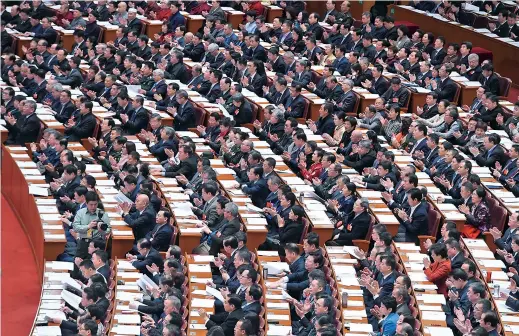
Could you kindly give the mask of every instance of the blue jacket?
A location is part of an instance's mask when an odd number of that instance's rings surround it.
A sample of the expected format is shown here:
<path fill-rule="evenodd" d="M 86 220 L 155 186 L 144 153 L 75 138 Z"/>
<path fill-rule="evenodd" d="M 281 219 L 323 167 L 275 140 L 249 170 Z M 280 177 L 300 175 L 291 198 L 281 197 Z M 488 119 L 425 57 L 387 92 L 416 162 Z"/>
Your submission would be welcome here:
<path fill-rule="evenodd" d="M 382 323 L 381 330 L 381 331 L 377 333 L 377 336 L 393 336 L 396 334 L 396 330 L 397 322 L 399 318 L 399 315 L 395 312 L 393 312 L 387 316 Z"/>

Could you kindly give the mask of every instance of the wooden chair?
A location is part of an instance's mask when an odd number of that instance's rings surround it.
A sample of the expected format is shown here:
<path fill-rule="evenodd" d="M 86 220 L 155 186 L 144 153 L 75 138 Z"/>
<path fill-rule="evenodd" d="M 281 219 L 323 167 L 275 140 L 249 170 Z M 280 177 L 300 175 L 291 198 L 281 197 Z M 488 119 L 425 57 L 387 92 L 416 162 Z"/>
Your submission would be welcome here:
<path fill-rule="evenodd" d="M 456 92 L 454 96 L 453 101 L 452 100 L 451 104 L 457 105 L 460 97 L 461 89 L 461 85 L 455 82 L 456 88 L 457 86 Z"/>
<path fill-rule="evenodd" d="M 420 248 L 422 253 L 426 253 L 427 252 L 424 247 L 424 242 L 429 238 L 432 242 L 436 242 L 436 237 L 441 220 L 441 214 L 437 211 L 431 207 L 428 213 L 428 217 L 429 235 L 420 235 L 418 236 L 420 244 Z"/>
<path fill-rule="evenodd" d="M 404 106 L 400 108 L 401 113 L 407 113 L 407 112 L 409 108 L 410 101 L 412 94 L 410 90 L 406 88 L 406 90 L 407 90 L 409 94 L 406 102 Z"/>
<path fill-rule="evenodd" d="M 489 207 L 490 214 L 492 215 L 491 225 L 499 230 L 499 231 L 504 232 L 504 230 L 508 215 L 507 211 L 496 201 L 492 198 L 488 198 L 487 203 Z M 490 232 L 484 232 L 483 235 L 486 243 L 491 251 L 495 253 L 497 248 L 494 242 L 493 237 Z"/>
<path fill-rule="evenodd" d="M 307 234 L 310 226 L 310 222 L 307 218 L 303 217 L 303 221 L 304 227 L 299 243 L 300 244 L 302 245 L 303 243 L 303 241 Z"/>
<path fill-rule="evenodd" d="M 205 125 L 206 118 L 207 114 L 206 111 L 199 107 L 195 106 L 194 108 L 194 112 L 196 125 Z"/>
<path fill-rule="evenodd" d="M 499 99 L 507 99 L 512 84 L 512 80 L 509 78 L 500 76 L 498 73 L 499 86 L 499 90 L 500 94 Z"/>

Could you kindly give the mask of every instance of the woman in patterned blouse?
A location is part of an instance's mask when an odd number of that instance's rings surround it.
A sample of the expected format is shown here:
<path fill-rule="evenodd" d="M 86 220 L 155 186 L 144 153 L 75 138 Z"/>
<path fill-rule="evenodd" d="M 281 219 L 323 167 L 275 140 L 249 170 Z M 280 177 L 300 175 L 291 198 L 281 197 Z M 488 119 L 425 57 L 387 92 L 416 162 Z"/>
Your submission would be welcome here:
<path fill-rule="evenodd" d="M 459 211 L 466 215 L 467 222 L 462 231 L 463 236 L 470 238 L 477 238 L 481 233 L 489 230 L 490 222 L 490 214 L 488 206 L 485 200 L 486 196 L 486 192 L 483 187 L 480 186 L 473 192 L 472 197 L 473 206 L 469 209 L 466 205 L 462 205 L 459 207 Z"/>

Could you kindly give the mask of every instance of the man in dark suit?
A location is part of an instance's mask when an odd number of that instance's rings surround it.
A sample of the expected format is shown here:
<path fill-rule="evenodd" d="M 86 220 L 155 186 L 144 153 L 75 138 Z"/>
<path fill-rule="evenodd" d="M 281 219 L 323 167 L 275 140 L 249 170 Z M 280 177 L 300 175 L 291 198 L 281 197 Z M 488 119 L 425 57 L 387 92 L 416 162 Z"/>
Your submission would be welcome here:
<path fill-rule="evenodd" d="M 485 152 L 480 153 L 478 148 L 474 147 L 469 148 L 470 151 L 474 156 L 475 161 L 477 162 L 479 166 L 484 166 L 494 168 L 496 167 L 496 163 L 498 162 L 502 164 L 505 157 L 504 149 L 500 145 L 501 139 L 498 134 L 493 133 L 486 136 L 483 141 L 483 144 L 485 148 Z"/>
<path fill-rule="evenodd" d="M 207 100 L 211 103 L 215 103 L 216 99 L 220 97 L 222 92 L 221 89 L 220 85 L 220 81 L 222 77 L 222 72 L 218 70 L 211 70 L 210 78 L 211 86 L 207 94 L 206 95 Z"/>
<path fill-rule="evenodd" d="M 164 75 L 165 77 L 164 71 L 160 69 L 157 69 L 153 71 L 153 78 L 155 82 L 155 83 L 149 91 L 143 90 L 144 89 L 139 89 L 139 93 L 144 94 L 149 98 L 151 99 L 153 98 L 155 94 L 157 94 L 161 95 L 163 100 L 166 96 L 167 90 L 167 85 L 165 81 L 164 80 Z"/>
<path fill-rule="evenodd" d="M 190 57 L 193 62 L 200 62 L 205 52 L 204 46 L 202 42 L 202 36 L 200 33 L 196 33 L 193 37 L 193 41 L 192 45 L 188 45 L 183 51 L 186 57 Z"/>
<path fill-rule="evenodd" d="M 499 249 L 504 250 L 509 253 L 513 253 L 511 245 L 512 240 L 513 236 L 517 234 L 517 230 L 519 226 L 519 212 L 513 212 L 509 217 L 508 226 L 510 227 L 503 233 L 495 227 L 491 228 L 489 231 L 492 235 L 494 239 L 494 242 Z"/>
<path fill-rule="evenodd" d="M 429 60 L 432 65 L 435 66 L 442 64 L 444 59 L 447 54 L 445 50 L 444 49 L 445 40 L 443 36 L 438 36 L 435 41 L 434 44 L 434 49 L 429 56 L 430 60 Z"/>
<path fill-rule="evenodd" d="M 376 152 L 372 149 L 372 145 L 370 141 L 363 140 L 358 143 L 358 148 L 357 153 L 349 156 L 342 162 L 346 165 L 356 170 L 357 172 L 362 173 L 364 169 L 372 166 L 376 159 Z"/>
<path fill-rule="evenodd" d="M 181 90 L 177 93 L 176 98 L 179 105 L 176 111 L 173 107 L 172 113 L 174 118 L 174 127 L 176 131 L 186 131 L 190 128 L 195 128 L 196 123 L 193 104 L 188 100 L 188 94 L 185 90 Z"/>
<path fill-rule="evenodd" d="M 331 101 L 338 102 L 343 94 L 342 86 L 338 84 L 338 81 L 336 77 L 331 75 L 327 77 L 323 77 L 321 81 L 317 87 L 312 83 L 308 83 L 308 89 L 312 91 L 321 98 L 328 100 L 326 101 Z M 324 72 L 330 73 L 329 69 L 325 68 Z"/>
<path fill-rule="evenodd" d="M 446 99 L 450 102 L 454 100 L 455 95 L 458 88 L 455 82 L 449 77 L 451 70 L 444 65 L 442 65 L 438 71 L 440 79 L 439 85 L 436 81 L 431 81 L 432 88 L 434 89 L 438 96 L 438 100 Z"/>
<path fill-rule="evenodd" d="M 352 213 L 337 223 L 338 227 L 334 231 L 332 239 L 325 243 L 326 245 L 341 246 L 352 246 L 355 239 L 365 239 L 368 232 L 371 220 L 370 216 L 368 212 L 369 204 L 367 200 L 360 200 L 360 199 L 355 202 Z"/>
<path fill-rule="evenodd" d="M 56 120 L 62 123 L 67 123 L 72 115 L 76 108 L 74 104 L 71 100 L 71 92 L 68 90 L 63 90 L 60 94 L 60 99 L 59 103 L 55 105 L 53 110 L 57 113 L 54 116 Z"/>
<path fill-rule="evenodd" d="M 158 133 L 157 139 L 155 143 L 151 144 L 149 140 L 146 143 L 150 151 L 160 162 L 168 160 L 169 156 L 166 154 L 166 150 L 171 150 L 175 152 L 177 148 L 177 144 L 175 140 L 175 130 L 171 127 L 161 127 L 157 129 Z"/>
<path fill-rule="evenodd" d="M 519 168 L 517 162 L 519 155 L 519 145 L 515 144 L 510 148 L 509 153 L 510 159 L 503 165 L 500 163 L 496 163 L 496 168 L 493 172 L 493 176 L 498 179 L 502 183 L 506 183 L 507 179 L 512 179 L 516 176 L 519 171 Z"/>
<path fill-rule="evenodd" d="M 248 60 L 258 60 L 262 62 L 267 62 L 267 54 L 264 48 L 264 47 L 259 44 L 260 40 L 259 36 L 257 35 L 253 35 L 249 37 L 250 45 L 250 46 L 248 50 L 244 53 L 244 57 Z"/>
<path fill-rule="evenodd" d="M 148 127 L 149 120 L 149 116 L 148 112 L 142 105 L 144 101 L 144 97 L 138 96 L 133 99 L 132 109 L 129 114 L 121 114 L 120 117 L 123 124 L 123 128 L 127 134 L 134 135 L 139 133 L 144 130 Z"/>
<path fill-rule="evenodd" d="M 175 177 L 183 174 L 186 178 L 191 179 L 196 172 L 197 160 L 195 156 L 193 155 L 193 151 L 191 147 L 187 145 L 179 147 L 178 154 L 178 158 L 180 161 L 180 163 L 173 166 L 168 167 L 165 171 L 162 172 L 163 176 L 168 177 Z"/>
<path fill-rule="evenodd" d="M 384 69 L 382 65 L 377 64 L 373 67 L 372 71 L 373 81 L 366 80 L 368 81 L 361 83 L 364 88 L 368 89 L 369 92 L 374 94 L 383 95 L 388 89 L 390 85 L 388 81 L 382 75 Z"/>
<path fill-rule="evenodd" d="M 229 111 L 230 114 L 233 115 L 235 122 L 235 126 L 238 127 L 246 123 L 252 123 L 253 120 L 252 109 L 251 105 L 245 98 L 242 93 L 236 93 L 232 96 L 233 104 L 232 111 Z"/>
<path fill-rule="evenodd" d="M 458 241 L 453 238 L 448 238 L 445 242 L 447 249 L 447 251 L 448 257 L 451 262 L 451 269 L 453 270 L 461 267 L 465 259 L 465 257 L 462 249 Z"/>
<path fill-rule="evenodd" d="M 286 260 L 289 262 L 289 270 L 284 270 L 283 275 L 287 275 L 289 273 L 297 273 L 305 270 L 305 261 L 303 256 L 301 256 L 301 252 L 299 246 L 294 243 L 287 243 L 284 247 Z"/>
<path fill-rule="evenodd" d="M 350 112 L 356 112 L 354 110 L 357 100 L 357 96 L 353 93 L 352 89 L 354 85 L 353 81 L 351 79 L 347 79 L 343 81 L 342 86 L 343 94 L 339 100 L 339 102 L 337 106 L 337 110 L 339 111 L 343 111 L 347 113 Z"/>
<path fill-rule="evenodd" d="M 127 259 L 129 259 L 133 266 L 141 273 L 145 274 L 151 278 L 154 277 L 153 276 L 146 266 L 151 266 L 154 264 L 159 267 L 160 272 L 162 272 L 163 266 L 163 259 L 159 252 L 153 248 L 151 242 L 144 237 L 137 242 L 137 249 L 139 253 L 137 256 L 127 254 Z"/>
<path fill-rule="evenodd" d="M 8 131 L 8 137 L 4 144 L 8 145 L 18 145 L 25 146 L 26 143 L 31 143 L 36 142 L 40 131 L 40 121 L 36 114 L 34 113 L 36 109 L 36 102 L 27 100 L 23 106 L 22 115 L 17 119 L 9 113 L 4 117 L 6 122 L 6 127 Z"/>
<path fill-rule="evenodd" d="M 122 210 L 122 216 L 127 225 L 132 228 L 133 234 L 135 238 L 135 241 L 139 241 L 140 239 L 145 238 L 148 233 L 152 230 L 155 224 L 156 218 L 156 214 L 154 208 L 150 205 L 149 198 L 147 195 L 142 194 L 137 196 L 135 203 L 136 212 L 130 213 L 131 204 L 121 204 L 120 206 Z"/>
<path fill-rule="evenodd" d="M 265 74 L 258 73 L 258 69 L 262 62 L 258 60 L 252 60 L 254 61 L 249 61 L 247 65 L 248 75 L 242 78 L 241 83 L 243 87 L 255 93 L 261 97 L 263 92 L 263 87 L 267 85 L 267 79 Z"/>
<path fill-rule="evenodd" d="M 80 114 L 77 120 L 69 120 L 67 124 L 65 124 L 65 134 L 68 138 L 69 141 L 79 141 L 86 138 L 94 136 L 92 135 L 96 125 L 96 121 L 95 117 L 92 113 L 93 103 L 90 101 L 86 101 L 80 105 Z"/>
<path fill-rule="evenodd" d="M 92 253 L 92 261 L 97 272 L 98 273 L 102 275 L 105 278 L 106 284 L 110 278 L 110 269 L 107 263 L 109 258 L 107 253 L 103 250 L 97 250 Z"/>
<path fill-rule="evenodd" d="M 334 111 L 334 106 L 332 102 L 327 102 L 320 106 L 319 113 L 319 119 L 315 123 L 310 119 L 308 126 L 315 134 L 321 135 L 326 134 L 332 136 L 335 129 L 335 124 L 332 116 Z"/>
<path fill-rule="evenodd" d="M 481 68 L 482 69 L 482 73 L 479 79 L 480 83 L 487 88 L 487 91 L 489 91 L 494 95 L 498 96 L 500 95 L 500 91 L 499 80 L 497 76 L 494 72 L 494 69 L 492 64 L 490 63 L 486 63 L 488 64 L 484 64 Z"/>
<path fill-rule="evenodd" d="M 265 64 L 266 68 L 276 73 L 278 73 L 285 74 L 286 72 L 287 65 L 285 63 L 283 59 L 279 54 L 279 50 L 277 47 L 273 47 L 269 49 L 268 53 L 268 57 L 269 61 Z"/>
<path fill-rule="evenodd" d="M 390 82 L 391 86 L 382 96 L 386 102 L 386 106 L 388 109 L 391 105 L 396 104 L 401 108 L 406 107 L 408 99 L 410 93 L 406 88 L 401 85 L 401 80 L 397 77 L 393 77 Z"/>
<path fill-rule="evenodd" d="M 277 106 L 280 104 L 285 105 L 290 96 L 290 91 L 287 87 L 287 82 L 285 78 L 279 77 L 274 83 L 274 88 L 269 91 L 264 91 L 267 92 L 264 97 L 266 99 L 271 103 Z"/>
<path fill-rule="evenodd" d="M 290 96 L 287 100 L 284 106 L 285 108 L 285 117 L 287 118 L 289 117 L 300 118 L 304 116 L 304 112 L 306 108 L 306 102 L 301 94 L 302 88 L 301 86 L 293 82 L 290 88 Z"/>
<path fill-rule="evenodd" d="M 224 211 L 222 224 L 217 226 L 216 230 L 213 230 L 209 236 L 208 243 L 210 246 L 209 254 L 212 255 L 218 255 L 218 254 L 223 246 L 223 240 L 239 231 L 241 225 L 240 221 L 238 217 L 238 207 L 233 203 L 228 203 L 225 207 Z"/>
<path fill-rule="evenodd" d="M 153 248 L 158 251 L 165 252 L 167 251 L 171 243 L 171 239 L 173 234 L 173 230 L 170 223 L 172 216 L 170 212 L 166 210 L 162 210 L 157 213 L 156 218 L 156 223 L 154 228 L 145 235 L 145 238 L 151 242 Z"/>
<path fill-rule="evenodd" d="M 418 242 L 418 235 L 425 235 L 429 234 L 428 217 L 426 205 L 421 202 L 423 195 L 421 191 L 417 188 L 410 190 L 407 200 L 409 204 L 410 208 L 407 212 L 401 209 L 397 210 L 397 215 L 401 220 L 401 224 L 400 228 L 402 228 L 405 234 L 405 242 Z"/>
<path fill-rule="evenodd" d="M 418 159 L 427 157 L 429 153 L 430 149 L 427 144 L 427 138 L 426 140 L 427 132 L 427 127 L 422 124 L 418 124 L 414 129 L 413 136 L 415 140 L 414 146 L 411 149 L 409 153 L 414 159 Z"/>
<path fill-rule="evenodd" d="M 266 182 L 263 178 L 263 168 L 259 167 L 251 167 L 248 172 L 249 182 L 242 187 L 243 192 L 247 194 L 251 199 L 254 205 L 260 208 L 265 207 L 265 201 L 270 192 Z"/>
<path fill-rule="evenodd" d="M 60 74 L 56 78 L 57 81 L 62 84 L 71 86 L 72 89 L 78 88 L 83 82 L 83 78 L 79 69 L 79 65 L 82 60 L 78 57 L 72 57 L 68 64 L 64 64 L 60 66 L 58 74 Z"/>
<path fill-rule="evenodd" d="M 239 320 L 243 317 L 242 302 L 241 298 L 236 294 L 229 294 L 224 302 L 224 309 L 228 314 L 224 321 L 219 323 L 213 321 L 215 315 L 208 317 L 206 312 L 202 309 L 199 310 L 200 317 L 205 321 L 206 328 L 209 330 L 214 326 L 219 325 L 223 330 L 225 336 L 234 336 L 234 331 L 235 327 Z"/>
<path fill-rule="evenodd" d="M 244 313 L 251 312 L 255 314 L 259 314 L 262 310 L 262 306 L 259 301 L 262 297 L 263 292 L 261 287 L 257 284 L 253 284 L 245 290 L 245 301 L 242 306 L 243 311 Z"/>
<path fill-rule="evenodd" d="M 56 42 L 57 36 L 58 33 L 52 27 L 49 18 L 45 17 L 41 20 L 41 28 L 38 32 L 32 33 L 34 34 L 33 36 L 37 39 L 41 39 L 46 40 L 49 44 L 53 44 Z"/>

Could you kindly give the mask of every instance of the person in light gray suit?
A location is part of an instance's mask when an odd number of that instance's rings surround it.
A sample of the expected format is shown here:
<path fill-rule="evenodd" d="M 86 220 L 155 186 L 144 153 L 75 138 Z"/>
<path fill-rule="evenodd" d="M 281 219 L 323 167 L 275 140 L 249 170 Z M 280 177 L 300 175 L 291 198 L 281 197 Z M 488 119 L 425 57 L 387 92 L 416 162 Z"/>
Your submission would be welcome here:
<path fill-rule="evenodd" d="M 202 198 L 205 203 L 200 203 L 195 207 L 193 208 L 193 212 L 200 218 L 204 219 L 206 221 L 206 225 L 210 228 L 214 227 L 219 216 L 216 209 L 217 202 L 218 186 L 214 181 L 209 181 L 202 186 Z"/>

